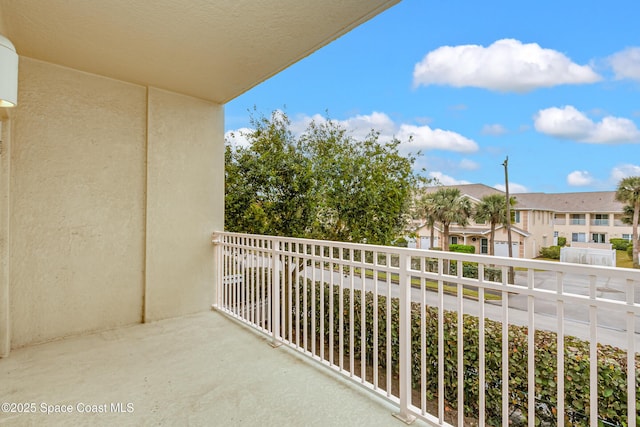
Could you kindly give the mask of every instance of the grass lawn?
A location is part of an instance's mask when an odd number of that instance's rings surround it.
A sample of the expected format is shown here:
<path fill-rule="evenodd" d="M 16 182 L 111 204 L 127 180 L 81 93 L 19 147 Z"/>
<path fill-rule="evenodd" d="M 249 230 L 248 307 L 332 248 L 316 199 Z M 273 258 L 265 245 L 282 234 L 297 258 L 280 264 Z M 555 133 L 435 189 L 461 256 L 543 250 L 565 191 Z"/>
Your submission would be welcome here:
<path fill-rule="evenodd" d="M 616 252 L 616 265 L 617 267 L 626 268 L 633 268 L 633 264 L 632 260 L 628 255 L 626 251 L 618 250 Z"/>
<path fill-rule="evenodd" d="M 457 286 L 453 285 L 443 284 L 443 293 L 451 295 L 457 295 Z M 467 297 L 478 299 L 478 291 L 469 289 L 463 287 L 463 295 Z M 437 291 L 438 289 L 438 282 L 426 281 L 425 286 L 428 290 Z M 501 296 L 487 292 L 485 292 L 485 300 L 501 300 Z M 412 278 L 411 283 L 413 287 L 420 288 L 420 278 Z M 385 281 L 387 278 L 387 272 L 378 272 L 378 280 Z M 394 272 L 391 276 L 391 283 L 399 283 L 399 275 Z M 367 278 L 373 278 L 373 272 L 367 270 L 365 274 Z M 360 275 L 360 269 L 356 269 L 355 273 Z"/>

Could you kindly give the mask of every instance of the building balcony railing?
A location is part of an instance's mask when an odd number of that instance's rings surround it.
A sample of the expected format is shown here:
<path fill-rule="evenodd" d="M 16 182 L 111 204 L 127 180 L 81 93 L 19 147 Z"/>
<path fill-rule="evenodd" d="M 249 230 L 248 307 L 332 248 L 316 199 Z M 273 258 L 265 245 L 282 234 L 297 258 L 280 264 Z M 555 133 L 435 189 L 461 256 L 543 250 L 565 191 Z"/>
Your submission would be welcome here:
<path fill-rule="evenodd" d="M 589 223 L 593 226 L 609 226 L 609 220 L 607 219 L 591 219 Z"/>
<path fill-rule="evenodd" d="M 434 425 L 507 425 L 518 423 L 557 425 L 635 425 L 640 414 L 636 409 L 640 374 L 640 357 L 636 353 L 640 340 L 640 271 L 635 270 L 392 247 L 216 232 L 214 239 L 218 275 L 214 308 L 266 334 L 274 346 L 288 345 L 314 361 L 341 374 L 397 405 L 397 417 L 409 422 L 416 417 Z"/>

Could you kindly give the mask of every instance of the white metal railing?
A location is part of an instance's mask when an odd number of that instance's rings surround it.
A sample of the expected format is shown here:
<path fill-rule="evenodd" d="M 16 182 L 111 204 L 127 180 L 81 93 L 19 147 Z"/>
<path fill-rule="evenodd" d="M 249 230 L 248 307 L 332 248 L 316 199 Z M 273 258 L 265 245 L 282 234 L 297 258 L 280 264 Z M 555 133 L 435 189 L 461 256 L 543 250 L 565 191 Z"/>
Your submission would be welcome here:
<path fill-rule="evenodd" d="M 480 425 L 507 425 L 517 423 L 556 425 L 636 425 L 640 358 L 636 353 L 640 344 L 640 271 L 623 269 L 435 251 L 232 233 L 215 233 L 214 238 L 217 275 L 214 308 L 267 334 L 275 345 L 285 344 L 399 405 L 398 417 L 408 422 L 418 416 L 433 425 L 463 425 L 470 420 Z"/>

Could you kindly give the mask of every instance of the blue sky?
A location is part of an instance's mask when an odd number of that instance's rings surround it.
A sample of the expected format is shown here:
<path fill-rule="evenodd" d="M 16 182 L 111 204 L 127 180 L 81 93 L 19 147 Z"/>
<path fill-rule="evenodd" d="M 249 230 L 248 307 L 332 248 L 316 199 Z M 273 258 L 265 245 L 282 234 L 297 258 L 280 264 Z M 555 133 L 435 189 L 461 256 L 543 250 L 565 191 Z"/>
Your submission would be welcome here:
<path fill-rule="evenodd" d="M 396 137 L 405 142 L 403 150 L 423 152 L 415 165 L 427 176 L 438 178 L 442 184 L 477 183 L 504 188 L 504 157 L 509 156 L 509 179 L 511 192 L 566 192 L 614 190 L 621 177 L 640 175 L 640 2 L 636 0 L 610 1 L 483 1 L 405 0 L 225 105 L 227 132 L 238 131 L 249 126 L 249 110 L 255 107 L 266 116 L 276 109 L 284 110 L 292 120 L 294 129 L 302 129 L 311 118 L 323 118 L 327 110 L 331 119 L 339 121 L 357 137 L 377 128 L 384 138 Z"/>

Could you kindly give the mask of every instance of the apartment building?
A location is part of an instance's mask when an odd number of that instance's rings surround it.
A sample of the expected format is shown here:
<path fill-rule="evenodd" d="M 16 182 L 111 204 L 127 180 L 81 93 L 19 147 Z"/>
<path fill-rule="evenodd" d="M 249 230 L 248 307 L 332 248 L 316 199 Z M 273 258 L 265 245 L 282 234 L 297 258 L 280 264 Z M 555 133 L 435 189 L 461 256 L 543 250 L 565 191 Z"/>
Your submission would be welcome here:
<path fill-rule="evenodd" d="M 616 201 L 614 191 L 595 192 L 551 193 L 520 193 L 511 195 L 518 201 L 513 208 L 512 237 L 512 252 L 514 257 L 534 258 L 538 255 L 541 248 L 557 244 L 558 237 L 565 237 L 568 245 L 579 246 L 588 245 L 596 247 L 609 247 L 610 238 L 631 239 L 632 227 L 622 222 L 624 204 Z M 450 226 L 450 242 L 476 246 L 476 253 L 488 254 L 490 223 L 478 224 L 471 219 L 468 225 L 464 227 L 454 225 Z M 474 203 L 479 203 L 482 197 L 491 194 L 505 194 L 501 191 L 482 184 L 449 186 L 459 189 L 464 197 L 468 197 Z M 508 254 L 508 238 L 506 228 L 499 224 L 496 228 L 495 243 L 495 255 L 505 256 Z M 429 248 L 431 231 L 424 220 L 416 230 L 416 247 Z M 434 228 L 434 247 L 441 246 L 442 230 L 437 223 Z M 426 191 L 433 192 L 441 187 L 430 187 Z"/>

